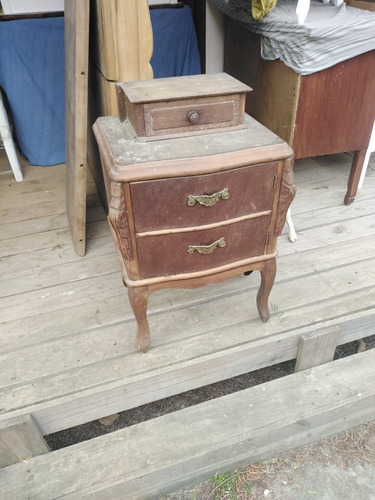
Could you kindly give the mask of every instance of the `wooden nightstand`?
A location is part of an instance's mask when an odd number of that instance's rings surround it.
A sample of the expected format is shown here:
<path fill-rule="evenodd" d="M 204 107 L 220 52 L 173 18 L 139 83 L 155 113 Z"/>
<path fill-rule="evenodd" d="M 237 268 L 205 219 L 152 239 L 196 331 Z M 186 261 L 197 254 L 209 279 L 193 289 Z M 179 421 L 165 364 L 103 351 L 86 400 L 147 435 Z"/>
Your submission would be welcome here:
<path fill-rule="evenodd" d="M 93 125 L 100 152 L 106 187 L 109 209 L 108 218 L 119 255 L 124 281 L 138 326 L 137 344 L 140 351 L 146 351 L 150 343 L 150 334 L 147 319 L 147 303 L 149 293 L 167 287 L 183 287 L 192 288 L 222 281 L 249 270 L 260 270 L 261 284 L 257 297 L 257 307 L 262 321 L 269 320 L 268 299 L 276 274 L 276 241 L 283 228 L 287 210 L 295 194 L 292 169 L 292 150 L 284 141 L 242 112 L 234 124 L 228 124 L 231 120 L 226 119 L 224 127 L 216 127 L 207 119 L 208 127 L 197 131 L 197 122 L 191 122 L 188 115 L 195 111 L 201 118 L 205 102 L 192 103 L 175 106 L 171 116 L 175 116 L 175 109 L 182 107 L 186 122 L 171 133 L 169 126 L 165 128 L 168 139 L 155 136 L 153 126 L 149 134 L 136 135 L 134 126 L 128 118 L 121 122 L 118 117 L 101 117 Z M 129 113 L 123 113 L 123 88 L 119 87 L 120 99 L 120 116 L 129 118 Z M 157 117 L 161 107 L 164 116 L 168 116 L 167 108 L 173 100 L 157 106 Z M 205 77 L 199 75 L 202 95 L 206 98 L 204 81 Z M 138 82 L 138 86 L 156 85 L 158 81 Z M 162 79 L 160 87 L 172 80 L 175 85 L 175 79 Z M 193 134 L 187 133 L 190 126 L 195 130 Z M 195 77 L 180 77 L 182 85 L 185 79 Z"/>

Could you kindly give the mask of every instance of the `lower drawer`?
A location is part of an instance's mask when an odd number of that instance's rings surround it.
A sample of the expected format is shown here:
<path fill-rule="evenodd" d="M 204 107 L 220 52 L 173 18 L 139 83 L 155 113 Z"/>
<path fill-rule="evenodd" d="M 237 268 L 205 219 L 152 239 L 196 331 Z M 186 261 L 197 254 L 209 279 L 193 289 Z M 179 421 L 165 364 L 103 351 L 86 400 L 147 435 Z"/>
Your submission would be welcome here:
<path fill-rule="evenodd" d="M 170 276 L 183 273 L 199 272 L 245 259 L 263 255 L 266 251 L 267 236 L 271 217 L 267 215 L 208 229 L 161 235 L 151 235 L 137 238 L 137 249 L 140 279 L 144 279 L 162 276 Z"/>

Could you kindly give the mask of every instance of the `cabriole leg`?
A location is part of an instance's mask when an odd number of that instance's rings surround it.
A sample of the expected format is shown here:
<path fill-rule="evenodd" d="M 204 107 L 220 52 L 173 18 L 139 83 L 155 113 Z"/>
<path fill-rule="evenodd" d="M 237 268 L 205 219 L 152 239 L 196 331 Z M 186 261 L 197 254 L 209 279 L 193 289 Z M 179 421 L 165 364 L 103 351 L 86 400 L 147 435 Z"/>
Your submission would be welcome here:
<path fill-rule="evenodd" d="M 149 294 L 147 286 L 143 286 L 139 287 L 128 287 L 128 294 L 130 303 L 135 317 L 137 322 L 137 346 L 140 351 L 145 352 L 147 351 L 150 344 L 150 333 L 149 326 L 147 318 L 147 310 L 148 296 Z"/>
<path fill-rule="evenodd" d="M 268 301 L 271 290 L 275 279 L 276 273 L 276 259 L 271 259 L 273 260 L 265 261 L 263 269 L 259 272 L 261 272 L 261 284 L 257 296 L 257 306 L 259 315 L 263 322 L 267 322 L 270 317 L 268 305 Z"/>

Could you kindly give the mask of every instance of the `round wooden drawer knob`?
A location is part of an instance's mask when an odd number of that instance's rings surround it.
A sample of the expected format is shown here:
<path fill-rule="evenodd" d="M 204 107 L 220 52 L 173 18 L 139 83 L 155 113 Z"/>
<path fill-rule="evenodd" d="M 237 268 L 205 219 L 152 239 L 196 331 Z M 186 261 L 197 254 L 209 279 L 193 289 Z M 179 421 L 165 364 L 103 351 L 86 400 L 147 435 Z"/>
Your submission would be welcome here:
<path fill-rule="evenodd" d="M 188 113 L 188 117 L 189 121 L 193 124 L 197 124 L 199 120 L 199 116 L 198 112 L 194 111 L 192 111 Z"/>

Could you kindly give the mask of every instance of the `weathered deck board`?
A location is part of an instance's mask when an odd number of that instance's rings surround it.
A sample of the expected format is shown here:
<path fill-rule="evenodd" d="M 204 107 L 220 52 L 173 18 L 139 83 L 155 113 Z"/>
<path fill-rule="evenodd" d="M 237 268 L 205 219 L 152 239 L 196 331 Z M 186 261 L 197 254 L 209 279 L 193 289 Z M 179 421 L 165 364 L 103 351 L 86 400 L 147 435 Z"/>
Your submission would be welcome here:
<path fill-rule="evenodd" d="M 0 364 L 3 371 L 0 384 L 1 409 L 0 420 L 31 413 L 45 434 L 206 384 L 296 357 L 301 335 L 327 327 L 339 326 L 338 342 L 342 343 L 375 334 L 375 270 L 373 265 L 375 254 L 375 208 L 372 201 L 375 194 L 375 177 L 371 168 L 354 204 L 343 206 L 347 175 L 351 162 L 349 155 L 336 156 L 298 161 L 296 167 L 297 196 L 292 207 L 293 217 L 300 238 L 294 245 L 289 242 L 285 232 L 279 239 L 278 274 L 269 300 L 273 315 L 267 325 L 261 322 L 256 311 L 255 298 L 259 283 L 259 275 L 241 276 L 215 286 L 210 285 L 194 290 L 163 290 L 151 295 L 148 308 L 153 346 L 147 354 L 137 353 L 135 346 L 135 321 L 122 283 L 119 265 L 104 213 L 91 187 L 89 198 L 86 257 L 78 257 L 74 252 L 64 208 L 64 166 L 46 168 L 23 166 L 25 181 L 16 184 L 9 172 L 0 175 L 0 257 Z M 0 169 L 5 166 L 0 157 Z"/>
<path fill-rule="evenodd" d="M 259 324 L 260 335 L 269 328 L 273 331 L 275 327 L 273 320 L 265 325 L 259 322 L 255 306 L 255 294 L 259 284 L 257 275 L 251 279 L 240 276 L 232 281 L 228 287 L 207 287 L 200 293 L 193 292 L 168 294 L 155 293 L 150 300 L 150 320 L 156 315 L 165 314 L 165 324 L 160 326 L 167 334 L 172 332 L 167 327 L 173 322 L 180 325 L 185 325 L 191 315 L 192 323 L 191 328 L 185 326 L 173 335 L 173 339 L 179 338 L 186 327 L 187 335 L 201 332 L 202 328 L 224 327 L 226 322 L 230 324 L 253 319 Z M 345 300 L 347 296 L 366 290 L 370 295 L 375 278 L 373 256 L 345 266 L 334 265 L 332 269 L 319 272 L 309 268 L 301 277 L 286 277 L 276 283 L 270 300 L 274 307 L 275 317 L 285 314 L 298 314 L 298 308 L 309 307 L 312 303 L 317 309 L 316 314 L 318 318 L 320 306 L 324 309 L 327 301 Z M 20 317 L 27 318 L 32 321 L 33 317 L 44 314 L 46 325 L 52 329 L 57 313 L 86 306 L 93 311 L 93 305 L 101 300 L 114 299 L 116 308 L 122 307 L 114 319 L 109 317 L 106 324 L 117 323 L 119 319 L 127 321 L 134 319 L 127 303 L 126 291 L 114 272 L 115 279 L 109 280 L 107 275 L 98 273 L 88 279 L 83 279 L 24 293 L 25 302 Z M 19 299 L 17 295 L 2 298 L 2 320 L 9 322 L 19 314 Z M 70 336 L 83 328 L 103 325 L 103 317 L 99 310 L 92 322 L 86 325 L 76 321 L 72 324 Z M 228 314 L 223 311 L 218 319 L 216 310 L 227 302 Z M 287 293 L 293 281 L 293 294 Z M 23 349 L 22 340 L 16 349 Z M 51 333 L 50 342 L 54 338 L 55 333 Z M 117 314 L 115 308 L 111 314 Z M 235 310 L 237 317 L 232 317 Z"/>
<path fill-rule="evenodd" d="M 126 349 L 128 344 L 120 331 L 104 345 L 99 346 L 99 353 L 108 353 L 108 358 L 98 361 L 96 343 L 86 343 L 85 339 L 66 342 L 62 353 L 55 353 L 50 349 L 45 373 L 41 369 L 40 378 L 33 378 L 33 359 L 25 360 L 23 374 L 30 377 L 30 383 L 18 383 L 17 372 L 7 368 L 15 379 L 14 385 L 4 392 L 2 399 L 5 406 L 14 417 L 25 411 L 16 407 L 15 402 L 29 408 L 44 433 L 48 433 L 94 419 L 104 415 L 126 409 L 174 394 L 290 359 L 296 358 L 300 336 L 312 330 L 310 326 L 249 341 L 249 325 L 247 321 L 235 325 L 236 338 L 231 342 L 233 336 L 224 335 L 226 331 L 212 331 L 204 335 L 196 335 L 183 342 L 174 342 L 155 349 L 140 360 L 137 352 L 116 355 L 117 344 Z M 324 322 L 315 328 L 338 325 L 340 329 L 340 343 L 368 335 L 375 322 L 375 315 L 366 311 L 342 317 L 343 310 L 337 309 L 338 318 Z M 66 357 L 70 369 L 48 376 L 51 361 L 59 355 Z M 315 321 L 315 311 L 311 310 L 310 315 Z M 82 359 L 74 354 L 82 355 Z"/>
<path fill-rule="evenodd" d="M 13 225 L 3 225 L 1 228 L 2 233 L 13 234 L 10 238 L 0 241 L 0 258 L 3 258 L 14 255 L 20 255 L 20 263 L 23 254 L 32 252 L 39 249 L 48 248 L 52 249 L 59 245 L 69 245 L 70 231 L 66 226 L 66 216 L 62 215 L 57 222 L 55 218 L 51 228 L 51 222 L 47 217 L 38 222 L 45 222 L 45 226 L 38 225 L 37 230 L 42 230 L 42 232 L 35 234 L 29 224 L 21 222 L 21 227 L 17 223 Z M 105 231 L 105 237 L 109 238 L 108 228 L 108 224 L 105 220 L 101 220 L 98 215 L 97 221 L 87 225 L 87 236 L 88 240 L 87 245 L 91 247 L 94 243 L 91 240 L 103 237 L 103 231 Z M 25 235 L 25 226 L 29 232 Z"/>
<path fill-rule="evenodd" d="M 50 450 L 39 429 L 30 415 L 23 415 L 14 419 L 2 421 L 0 425 L 0 442 L 1 446 L 0 461 L 0 468 L 16 463 L 22 460 L 26 460 L 31 457 L 49 452 Z"/>
<path fill-rule="evenodd" d="M 161 494 L 208 478 L 211 474 L 256 462 L 371 420 L 375 409 L 375 349 L 304 371 L 133 426 L 51 453 L 35 457 L 0 470 L 0 497 L 12 500 L 20 500 L 26 498 L 60 498 L 121 499 L 126 498 L 139 499 L 156 498 Z"/>
<path fill-rule="evenodd" d="M 288 267 L 292 274 L 288 276 L 284 271 L 275 286 L 271 299 L 275 311 L 273 320 L 266 325 L 260 324 L 255 308 L 255 296 L 259 277 L 239 277 L 231 281 L 227 287 L 207 287 L 199 293 L 179 290 L 173 293 L 156 293 L 151 297 L 149 318 L 154 328 L 154 348 L 169 342 L 176 342 L 212 330 L 223 331 L 222 336 L 226 336 L 225 329 L 243 321 L 248 323 L 252 338 L 263 337 L 280 331 L 311 324 L 311 318 L 305 313 L 313 308 L 315 321 L 336 317 L 338 308 L 343 304 L 343 312 L 348 306 L 348 298 L 360 297 L 361 308 L 371 305 L 373 284 L 375 279 L 373 264 L 375 245 L 370 245 L 373 250 L 367 258 L 346 266 L 337 266 L 335 261 L 330 262 L 333 269 L 318 272 L 314 263 L 307 262 L 305 273 L 300 261 Z M 59 344 L 58 352 L 65 352 L 64 341 L 72 343 L 77 335 L 77 344 L 90 344 L 94 329 L 102 330 L 101 335 L 94 337 L 98 347 L 98 356 L 103 359 L 103 346 L 115 340 L 118 352 L 122 335 L 127 337 L 126 347 L 132 352 L 134 348 L 132 341 L 134 322 L 130 307 L 126 299 L 126 293 L 115 272 L 115 277 L 108 285 L 108 275 L 97 275 L 94 279 L 99 288 L 91 291 L 90 280 L 82 279 L 66 284 L 23 294 L 27 299 L 22 318 L 12 319 L 18 308 L 17 295 L 3 298 L 4 308 L 3 317 L 9 321 L 7 331 L 3 336 L 4 342 L 0 351 L 8 353 L 4 362 L 16 367 L 11 356 L 17 357 L 19 352 L 26 352 L 22 357 L 23 363 L 29 358 L 34 359 L 33 345 L 48 357 L 48 352 L 55 343 Z M 52 372 L 59 370 L 59 360 L 44 361 L 44 371 L 50 362 Z M 292 280 L 296 297 L 288 293 Z M 61 314 L 57 321 L 56 315 L 60 311 L 70 311 L 70 315 Z M 185 326 L 172 333 L 173 324 Z M 223 313 L 217 318 L 217 308 L 222 307 Z M 60 361 L 65 368 L 67 362 L 65 356 Z M 231 333 L 232 342 L 236 342 L 236 334 Z M 72 326 L 71 314 L 77 319 Z M 83 361 L 78 349 L 75 354 Z M 158 322 L 162 314 L 164 322 Z M 300 277 L 294 274 L 299 269 Z M 53 328 L 59 332 L 50 333 Z M 42 306 L 37 305 L 46 301 Z"/>
<path fill-rule="evenodd" d="M 93 302 L 114 295 L 107 290 L 116 290 L 116 307 L 123 303 L 120 311 L 112 310 L 116 316 L 114 320 L 123 320 L 125 311 L 132 317 L 124 289 L 119 277 L 117 260 L 115 254 L 104 254 L 104 263 L 101 262 L 103 255 L 98 251 L 98 263 L 93 256 L 83 259 L 78 274 L 76 268 L 72 270 L 70 259 L 66 265 L 58 256 L 60 249 L 54 251 L 56 261 L 55 266 L 41 270 L 41 279 L 45 273 L 48 283 L 52 282 L 52 286 L 48 286 L 42 279 L 40 283 L 36 280 L 34 271 L 29 274 L 21 273 L 20 278 L 14 277 L 14 270 L 9 277 L 2 280 L 4 319 L 8 319 L 11 330 L 12 318 L 18 317 L 14 321 L 18 322 L 23 318 L 35 315 L 45 314 L 44 324 L 51 328 L 55 319 L 54 311 L 73 307 L 86 302 Z M 292 305 L 297 305 L 294 296 L 289 294 L 281 301 L 274 299 L 274 295 L 285 282 L 296 280 L 295 291 L 299 285 L 303 288 L 310 285 L 313 293 L 300 295 L 298 300 L 314 301 L 314 293 L 321 297 L 322 289 L 316 289 L 317 284 L 322 280 L 322 286 L 331 279 L 334 283 L 337 291 L 342 286 L 345 293 L 352 292 L 354 287 L 367 285 L 356 282 L 361 279 L 368 279 L 371 287 L 373 271 L 371 261 L 375 254 L 374 236 L 369 236 L 362 239 L 343 242 L 340 250 L 341 258 L 337 260 L 337 249 L 335 245 L 305 252 L 280 256 L 277 280 L 271 300 L 278 304 L 281 313 L 287 305 L 287 300 L 291 301 Z M 182 307 L 188 302 L 190 306 L 200 302 L 212 301 L 216 297 L 231 295 L 245 292 L 249 294 L 249 309 L 254 310 L 250 302 L 259 284 L 256 275 L 246 278 L 239 277 L 216 287 L 206 287 L 196 291 L 171 290 L 167 292 L 158 292 L 150 297 L 150 315 L 161 310 Z M 14 314 L 19 308 L 17 285 L 19 281 L 19 288 L 25 287 L 25 303 L 21 310 Z M 91 287 L 90 279 L 98 278 L 97 287 L 87 295 L 87 288 Z M 344 280 L 354 273 L 354 279 L 350 284 Z M 34 290 L 27 291 L 32 285 L 34 279 Z M 94 324 L 86 325 L 91 327 L 98 323 L 97 318 Z M 12 281 L 14 281 L 14 293 L 12 294 Z M 60 283 L 64 276 L 66 281 Z M 78 314 L 75 321 L 79 323 Z M 59 262 L 62 269 L 59 273 Z M 282 287 L 279 293 L 284 294 Z M 165 297 L 169 298 L 167 303 Z"/>
<path fill-rule="evenodd" d="M 44 272 L 48 273 L 51 269 L 60 267 L 63 274 L 59 280 L 51 281 L 48 276 L 44 278 L 38 274 L 38 279 L 44 288 L 47 282 L 50 286 L 56 284 L 70 281 L 69 274 L 65 275 L 64 267 L 77 262 L 69 240 L 69 234 L 63 238 L 59 237 L 60 243 L 36 249 L 32 254 L 28 256 L 27 261 L 21 261 L 17 253 L 6 257 L 7 268 L 0 278 L 1 286 L 0 294 L 4 296 L 38 288 L 35 284 L 35 270 L 42 274 Z M 331 250 L 332 257 L 336 259 L 337 251 L 335 247 L 337 239 L 340 237 L 341 245 L 354 243 L 354 237 L 358 236 L 359 244 L 368 233 L 372 237 L 372 225 L 375 214 L 370 212 L 375 210 L 367 201 L 365 205 L 370 206 L 364 215 L 361 205 L 355 208 L 362 211 L 360 217 L 347 220 L 342 224 L 338 221 L 327 224 L 322 229 L 320 226 L 311 228 L 306 235 L 307 225 L 302 226 L 303 222 L 300 217 L 294 217 L 296 224 L 300 224 L 300 232 L 303 237 L 297 245 L 300 251 L 307 243 L 307 252 L 315 245 L 329 245 L 330 239 L 335 238 L 334 245 L 326 250 L 327 246 L 323 247 L 325 252 Z M 91 253 L 87 259 L 81 259 L 80 267 L 83 261 L 88 267 L 91 260 L 93 269 L 99 264 L 98 257 L 107 254 L 108 258 L 113 264 L 112 271 L 116 271 L 118 267 L 117 257 L 115 253 L 114 246 L 109 234 L 104 229 L 102 240 L 95 253 Z M 282 257 L 292 253 L 294 249 L 287 243 L 283 242 L 278 246 Z M 282 267 L 287 268 L 292 262 L 288 262 L 285 266 L 281 261 L 279 267 L 282 272 Z M 78 275 L 74 266 L 70 271 L 70 275 Z M 334 218 L 334 208 L 331 213 L 327 213 L 327 218 Z M 31 246 L 32 237 L 27 240 L 27 249 Z M 7 278 L 12 280 L 7 290 L 6 282 Z M 21 288 L 17 289 L 17 276 Z M 336 208 L 338 219 L 341 212 Z M 28 277 L 31 282 L 28 287 Z M 315 224 L 319 224 L 318 217 Z M 96 244 L 97 236 L 93 244 Z M 352 252 L 353 258 L 356 253 Z"/>

